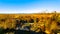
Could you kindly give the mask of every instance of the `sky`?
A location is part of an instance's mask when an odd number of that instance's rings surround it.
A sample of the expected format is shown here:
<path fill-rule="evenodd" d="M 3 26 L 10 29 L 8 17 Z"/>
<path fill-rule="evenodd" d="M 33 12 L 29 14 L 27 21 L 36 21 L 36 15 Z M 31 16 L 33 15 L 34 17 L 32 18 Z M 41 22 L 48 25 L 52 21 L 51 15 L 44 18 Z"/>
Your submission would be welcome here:
<path fill-rule="evenodd" d="M 51 12 L 55 11 L 59 12 L 60 10 L 60 0 L 0 0 L 0 13 L 36 13 L 47 12 Z"/>

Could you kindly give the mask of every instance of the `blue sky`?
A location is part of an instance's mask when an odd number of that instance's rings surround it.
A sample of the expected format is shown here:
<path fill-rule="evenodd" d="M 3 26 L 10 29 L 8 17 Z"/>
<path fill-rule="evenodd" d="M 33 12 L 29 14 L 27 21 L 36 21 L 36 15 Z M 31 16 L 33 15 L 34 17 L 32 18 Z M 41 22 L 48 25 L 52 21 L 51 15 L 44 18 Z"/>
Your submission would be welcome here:
<path fill-rule="evenodd" d="M 49 12 L 47 11 L 51 12 L 54 11 L 58 11 L 59 13 L 60 9 L 60 0 L 0 0 L 0 13 L 32 13 L 45 12 L 43 11 Z"/>

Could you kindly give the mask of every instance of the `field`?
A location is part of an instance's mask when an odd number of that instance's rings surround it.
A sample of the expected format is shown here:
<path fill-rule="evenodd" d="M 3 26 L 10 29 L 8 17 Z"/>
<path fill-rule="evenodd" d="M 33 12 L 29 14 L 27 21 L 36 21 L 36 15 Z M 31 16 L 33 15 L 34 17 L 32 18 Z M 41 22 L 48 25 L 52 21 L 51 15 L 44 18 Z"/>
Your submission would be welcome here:
<path fill-rule="evenodd" d="M 0 14 L 0 28 L 3 28 L 5 30 L 7 29 L 8 30 L 12 29 L 11 31 L 13 30 L 14 31 L 14 30 L 17 30 L 21 28 L 23 31 L 26 27 L 28 30 L 25 31 L 34 31 L 34 32 L 37 32 L 37 33 L 42 31 L 48 34 L 60 33 L 60 13 L 36 13 L 36 14 Z M 20 27 L 20 28 L 19 27 Z M 7 28 L 8 28 L 8 29 Z M 18 29 L 17 28 L 18 28 Z"/>

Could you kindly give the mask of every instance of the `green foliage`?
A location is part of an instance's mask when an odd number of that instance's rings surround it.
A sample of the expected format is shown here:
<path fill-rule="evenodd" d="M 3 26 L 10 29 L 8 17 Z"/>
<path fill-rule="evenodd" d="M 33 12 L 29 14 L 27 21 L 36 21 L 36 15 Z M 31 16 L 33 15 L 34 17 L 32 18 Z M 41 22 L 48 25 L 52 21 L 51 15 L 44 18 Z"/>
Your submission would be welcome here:
<path fill-rule="evenodd" d="M 0 28 L 0 34 L 4 34 L 4 29 L 2 28 Z"/>

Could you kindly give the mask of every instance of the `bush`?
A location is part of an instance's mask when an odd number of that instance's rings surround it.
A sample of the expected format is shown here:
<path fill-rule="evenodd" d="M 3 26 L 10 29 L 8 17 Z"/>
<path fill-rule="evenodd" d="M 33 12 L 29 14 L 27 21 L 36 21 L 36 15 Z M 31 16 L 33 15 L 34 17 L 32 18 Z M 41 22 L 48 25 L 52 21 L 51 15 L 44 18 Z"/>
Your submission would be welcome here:
<path fill-rule="evenodd" d="M 0 28 L 0 34 L 4 34 L 4 29 L 2 28 Z"/>

